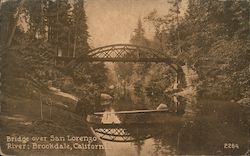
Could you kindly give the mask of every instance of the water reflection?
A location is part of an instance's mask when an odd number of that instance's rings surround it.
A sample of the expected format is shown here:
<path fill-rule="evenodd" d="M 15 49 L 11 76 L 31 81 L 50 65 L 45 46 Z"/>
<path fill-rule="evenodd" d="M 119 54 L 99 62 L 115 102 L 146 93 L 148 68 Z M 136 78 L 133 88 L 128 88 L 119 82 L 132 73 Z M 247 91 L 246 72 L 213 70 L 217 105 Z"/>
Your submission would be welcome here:
<path fill-rule="evenodd" d="M 177 95 L 171 95 L 153 96 L 149 97 L 142 93 L 139 94 L 127 91 L 126 94 L 120 95 L 116 95 L 113 103 L 110 108 L 106 108 L 106 112 L 102 115 L 102 124 L 97 124 L 92 127 L 96 135 L 101 139 L 103 143 L 106 147 L 106 155 L 109 156 L 123 155 L 130 156 L 139 155 L 143 156 L 145 155 L 160 156 L 178 154 L 179 139 L 180 133 L 183 126 L 185 122 L 185 118 L 182 116 L 185 115 L 188 102 L 185 98 Z M 155 109 L 161 104 L 166 104 L 170 112 L 164 113 L 151 113 L 129 114 L 114 114 L 115 111 L 150 109 Z"/>
<path fill-rule="evenodd" d="M 148 126 L 138 125 L 114 125 L 110 127 L 93 127 L 96 134 L 102 141 L 105 147 L 107 148 L 106 153 L 107 156 L 115 156 L 125 154 L 123 155 L 133 156 L 135 155 L 148 156 L 150 155 L 155 156 L 159 155 L 160 156 L 172 154 L 176 154 L 177 140 L 178 133 L 180 129 L 180 126 L 173 127 L 175 126 L 150 125 Z M 119 152 L 124 151 L 124 154 Z"/>
<path fill-rule="evenodd" d="M 162 129 L 158 129 L 161 127 L 156 127 L 158 125 L 149 125 L 154 127 L 143 127 L 143 125 L 127 125 L 121 124 L 119 125 L 112 125 L 106 126 L 108 125 L 102 126 L 98 125 L 94 126 L 93 127 L 94 130 L 101 139 L 104 140 L 115 142 L 134 142 L 146 140 L 146 139 L 154 137 L 160 134 L 160 133 L 164 131 Z"/>

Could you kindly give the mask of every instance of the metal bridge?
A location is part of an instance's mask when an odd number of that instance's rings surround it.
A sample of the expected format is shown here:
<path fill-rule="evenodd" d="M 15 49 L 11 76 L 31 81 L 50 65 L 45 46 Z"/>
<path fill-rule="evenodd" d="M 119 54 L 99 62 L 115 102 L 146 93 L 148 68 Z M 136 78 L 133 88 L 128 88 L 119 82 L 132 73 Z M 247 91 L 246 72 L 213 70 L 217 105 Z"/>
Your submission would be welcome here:
<path fill-rule="evenodd" d="M 169 56 L 157 50 L 150 48 L 136 45 L 128 44 L 112 44 L 114 45 L 109 45 L 89 50 L 88 53 L 83 54 L 77 57 L 61 56 L 56 56 L 55 59 L 55 65 L 58 67 L 64 67 L 64 69 L 73 69 L 79 64 L 86 62 L 135 62 L 133 63 L 143 62 L 164 63 L 169 66 L 174 70 L 177 72 L 177 82 L 180 82 L 183 76 L 183 72 L 181 67 L 182 63 L 175 58 Z"/>
<path fill-rule="evenodd" d="M 59 56 L 56 57 L 56 61 L 59 62 L 70 62 L 70 64 L 77 64 L 83 62 L 149 62 L 162 63 L 171 64 L 175 62 L 174 58 L 171 58 L 165 54 L 157 50 L 146 47 L 136 45 L 126 44 L 113 44 L 115 45 L 110 45 L 97 48 L 93 49 L 90 50 L 87 55 L 85 54 L 81 55 L 77 57 Z"/>

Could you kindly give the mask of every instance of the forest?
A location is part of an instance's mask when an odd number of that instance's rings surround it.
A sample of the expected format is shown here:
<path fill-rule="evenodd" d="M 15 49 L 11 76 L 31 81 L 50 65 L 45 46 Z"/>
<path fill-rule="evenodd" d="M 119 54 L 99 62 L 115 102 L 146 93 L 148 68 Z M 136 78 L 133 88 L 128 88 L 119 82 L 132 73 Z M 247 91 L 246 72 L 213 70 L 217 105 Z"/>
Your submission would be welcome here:
<path fill-rule="evenodd" d="M 216 98 L 231 101 L 237 101 L 241 99 L 249 97 L 250 75 L 250 66 L 249 62 L 250 58 L 249 45 L 249 2 L 245 1 L 220 1 L 192 0 L 188 1 L 188 7 L 184 15 L 180 16 L 180 7 L 182 0 L 168 2 L 171 7 L 168 15 L 162 16 L 158 15 L 156 10 L 150 13 L 147 17 L 139 18 L 137 26 L 134 30 L 134 34 L 129 43 L 145 46 L 149 46 L 173 57 L 178 58 L 179 62 L 184 62 L 190 68 L 197 72 L 199 79 L 197 82 L 197 86 L 199 97 L 204 98 Z M 149 86 L 153 84 L 157 84 L 155 89 L 162 90 L 161 84 L 166 82 L 165 86 L 169 86 L 174 81 L 170 71 L 168 76 L 164 75 L 165 70 L 162 65 L 142 64 L 138 65 L 128 64 L 119 64 L 117 69 L 122 69 L 120 75 L 129 82 L 132 81 L 138 85 L 139 83 L 145 87 Z M 145 31 L 142 23 L 149 24 L 153 24 L 155 28 L 155 35 L 153 40 L 145 38 Z M 150 75 L 150 71 L 160 71 L 148 79 L 147 75 Z M 131 80 L 136 77 L 138 80 Z"/>
<path fill-rule="evenodd" d="M 80 0 L 73 3 L 66 0 L 55 1 L 51 0 L 47 1 L 43 0 L 21 1 L 10 0 L 2 4 L 1 9 L 1 38 L 2 58 L 4 58 L 2 64 L 2 76 L 3 88 L 18 89 L 17 84 L 24 85 L 19 88 L 26 90 L 19 93 L 26 94 L 25 91 L 30 92 L 29 91 L 38 87 L 45 89 L 50 81 L 54 86 L 66 91 L 72 91 L 79 96 L 86 96 L 78 94 L 85 94 L 89 88 L 95 88 L 96 91 L 99 88 L 103 88 L 106 78 L 104 65 L 101 63 L 91 64 L 85 63 L 79 65 L 79 67 L 72 70 L 68 69 L 58 68 L 55 65 L 54 56 L 62 56 L 77 57 L 81 55 L 87 55 L 88 51 L 90 48 L 87 41 L 89 36 L 87 31 L 86 16 L 84 10 L 84 1 Z M 70 79 L 74 83 L 65 83 L 65 77 Z"/>
<path fill-rule="evenodd" d="M 224 2 L 216 1 L 201 1 L 190 0 L 185 15 L 180 16 L 179 6 L 182 1 L 168 2 L 171 6 L 170 13 L 165 16 L 158 16 L 156 10 L 152 12 L 146 17 L 142 19 L 138 19 L 138 24 L 130 41 L 131 44 L 149 46 L 178 59 L 186 64 L 197 72 L 199 76 L 199 84 L 198 89 L 201 97 L 215 97 L 234 101 L 249 97 L 249 33 L 249 3 L 246 1 L 228 1 Z M 24 81 L 26 82 L 21 84 L 32 84 L 34 81 L 44 86 L 49 80 L 58 87 L 64 90 L 83 90 L 89 87 L 103 88 L 107 79 L 105 75 L 106 69 L 102 63 L 92 64 L 82 64 L 81 67 L 71 70 L 59 70 L 55 67 L 54 56 L 68 56 L 77 57 L 80 55 L 87 55 L 90 48 L 88 44 L 88 27 L 86 23 L 86 15 L 84 11 L 84 1 L 80 0 L 72 3 L 67 0 L 56 1 L 50 0 L 19 1 L 11 0 L 1 4 L 1 48 L 3 60 L 2 65 L 2 76 L 3 88 L 9 82 Z M 125 69 L 120 74 L 127 78 L 132 76 L 132 71 L 141 71 L 142 77 L 146 76 L 151 68 L 161 68 L 160 65 L 135 65 L 133 70 L 126 70 L 126 66 L 132 66 L 128 64 L 123 65 Z M 153 40 L 149 40 L 144 35 L 143 22 L 150 23 L 155 27 L 155 35 Z M 62 84 L 65 76 L 71 77 L 76 85 L 66 85 Z M 98 72 L 93 72 L 93 70 L 98 70 Z"/>

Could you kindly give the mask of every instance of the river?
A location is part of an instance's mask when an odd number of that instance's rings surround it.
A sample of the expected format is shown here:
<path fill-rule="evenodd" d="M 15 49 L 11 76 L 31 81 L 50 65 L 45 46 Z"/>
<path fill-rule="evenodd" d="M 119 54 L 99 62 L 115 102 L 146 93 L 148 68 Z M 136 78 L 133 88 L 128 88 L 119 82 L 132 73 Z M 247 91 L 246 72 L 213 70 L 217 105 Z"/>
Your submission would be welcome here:
<path fill-rule="evenodd" d="M 234 103 L 224 101 L 208 99 L 201 99 L 197 100 L 183 100 L 184 106 L 184 112 L 169 115 L 165 114 L 131 114 L 127 115 L 121 114 L 103 114 L 103 123 L 118 123 L 122 125 L 125 123 L 137 123 L 130 126 L 120 127 L 118 126 L 105 133 L 111 135 L 104 135 L 95 132 L 104 145 L 106 149 L 105 151 L 107 156 L 161 156 L 183 154 L 198 154 L 221 155 L 230 154 L 237 155 L 246 153 L 248 146 L 247 133 L 247 116 L 240 113 L 240 108 Z M 134 95 L 130 94 L 128 96 L 116 99 L 109 110 L 109 112 L 115 111 L 126 110 L 151 109 L 161 103 L 161 98 L 154 99 L 146 97 L 142 98 L 142 96 L 133 98 Z M 227 148 L 228 144 L 233 145 L 235 148 Z M 124 136 L 118 137 L 119 134 Z M 197 109 L 193 109 L 196 105 Z M 157 123 L 155 125 L 151 123 Z"/>
<path fill-rule="evenodd" d="M 119 88 L 114 91 L 114 100 L 102 118 L 102 123 L 108 123 L 119 124 L 110 129 L 102 130 L 96 130 L 95 134 L 102 142 L 106 149 L 105 151 L 107 156 L 161 156 L 183 154 L 207 154 L 211 155 L 236 154 L 244 154 L 247 150 L 247 131 L 246 126 L 242 122 L 246 122 L 246 116 L 241 115 L 239 106 L 235 103 L 211 99 L 202 99 L 197 97 L 196 92 L 196 87 L 192 84 L 196 74 L 192 71 L 188 71 L 188 69 L 184 69 L 188 86 L 180 92 L 171 94 L 162 93 L 158 95 L 139 91 L 129 88 Z M 119 114 L 110 113 L 110 112 L 132 110 L 155 110 L 161 104 L 166 104 L 171 113 Z M 228 144 L 236 146 L 232 149 L 225 148 Z M 124 125 L 121 127 L 118 125 Z"/>
<path fill-rule="evenodd" d="M 149 93 L 127 87 L 128 86 L 116 87 L 114 94 L 114 101 L 109 111 L 133 110 L 155 109 L 161 104 L 166 104 L 172 110 L 175 115 L 178 110 L 178 117 L 167 116 L 163 114 L 147 115 L 114 115 L 116 114 L 109 115 L 105 114 L 103 117 L 103 123 L 121 123 L 135 121 L 138 123 L 143 122 L 141 123 L 150 122 L 156 123 L 161 120 L 162 120 L 159 124 L 159 126 L 155 126 L 145 129 L 143 126 L 142 128 L 135 125 L 134 127 L 128 127 L 127 129 L 137 130 L 135 138 L 139 140 L 129 142 L 131 141 L 117 142 L 102 140 L 103 144 L 107 147 L 106 154 L 108 156 L 115 156 L 119 155 L 130 156 L 156 156 L 175 155 L 179 153 L 178 149 L 181 129 L 186 122 L 192 121 L 192 117 L 194 117 L 196 113 L 196 109 L 195 108 L 197 100 L 192 86 L 193 72 L 184 67 L 183 72 L 184 70 L 188 86 L 185 91 L 185 92 L 178 95 L 165 94 L 157 95 L 153 92 Z M 177 86 L 175 82 L 172 87 Z M 149 134 L 149 138 L 144 136 Z M 139 133 L 142 135 L 140 139 Z M 190 94 L 192 96 L 185 96 Z M 163 119 L 168 118 L 167 121 Z M 176 105 L 178 102 L 178 106 Z M 169 120 L 171 121 L 169 124 Z"/>
<path fill-rule="evenodd" d="M 156 109 L 159 104 L 165 103 L 169 100 L 174 99 L 179 99 L 179 107 L 183 108 L 179 109 L 175 106 L 173 106 L 173 116 L 164 114 L 128 114 L 126 115 L 104 114 L 102 119 L 103 123 L 129 123 L 134 122 L 139 124 L 131 126 L 125 128 L 125 131 L 129 131 L 131 133 L 126 133 L 123 135 L 133 135 L 132 140 L 135 139 L 133 142 L 130 137 L 128 140 L 116 137 L 114 140 L 122 140 L 122 142 L 108 141 L 104 139 L 101 139 L 103 143 L 106 148 L 106 156 L 115 156 L 119 155 L 130 156 L 161 156 L 178 154 L 179 138 L 179 134 L 183 125 L 187 122 L 191 122 L 192 118 L 195 114 L 194 110 L 189 110 L 192 106 L 194 101 L 188 101 L 180 97 L 165 96 L 165 95 L 154 97 L 149 97 L 144 94 L 139 95 L 133 92 L 127 90 L 125 94 L 117 96 L 114 101 L 109 111 L 136 110 L 152 109 Z M 153 127 L 147 127 L 147 128 L 139 126 L 140 123 L 159 123 Z M 113 134 L 119 133 L 114 130 Z M 177 114 L 177 109 L 181 113 Z M 106 138 L 110 139 L 107 135 Z M 174 120 L 170 122 L 169 120 Z M 138 131 L 135 133 L 133 132 Z"/>

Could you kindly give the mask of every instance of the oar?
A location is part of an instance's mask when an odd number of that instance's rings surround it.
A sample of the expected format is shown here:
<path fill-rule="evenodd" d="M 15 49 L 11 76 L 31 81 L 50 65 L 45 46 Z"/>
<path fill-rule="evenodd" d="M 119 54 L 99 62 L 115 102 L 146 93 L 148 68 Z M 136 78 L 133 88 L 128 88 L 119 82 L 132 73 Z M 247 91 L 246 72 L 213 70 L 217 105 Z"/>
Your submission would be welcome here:
<path fill-rule="evenodd" d="M 167 109 L 161 109 L 159 110 L 137 110 L 127 111 L 123 111 L 109 112 L 96 112 L 93 114 L 97 115 L 110 114 L 130 114 L 145 113 L 153 113 L 166 112 L 169 110 Z"/>

